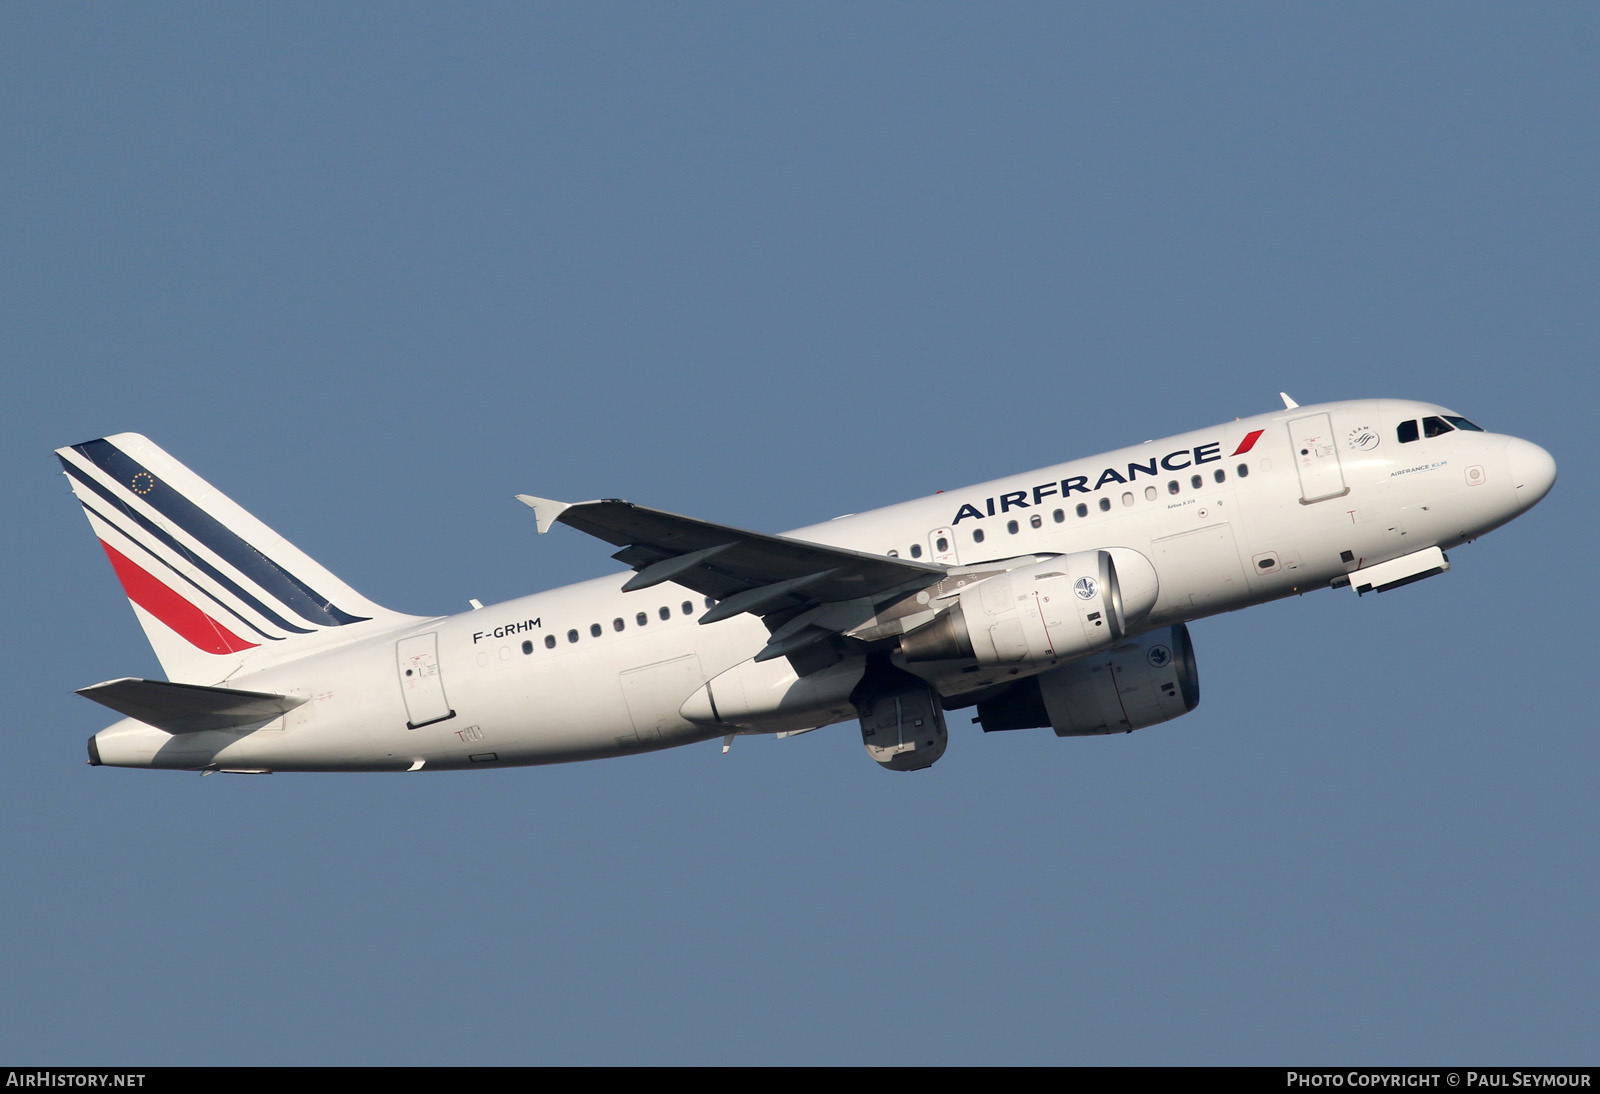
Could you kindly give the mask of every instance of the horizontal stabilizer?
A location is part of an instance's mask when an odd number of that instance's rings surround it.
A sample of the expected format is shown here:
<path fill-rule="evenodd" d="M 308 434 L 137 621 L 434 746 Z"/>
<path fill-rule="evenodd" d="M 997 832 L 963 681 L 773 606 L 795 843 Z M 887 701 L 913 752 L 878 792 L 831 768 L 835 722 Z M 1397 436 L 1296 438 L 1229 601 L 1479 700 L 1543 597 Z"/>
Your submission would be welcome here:
<path fill-rule="evenodd" d="M 79 689 L 78 693 L 128 717 L 174 734 L 180 734 L 239 727 L 267 722 L 306 702 L 306 698 L 136 678 L 122 678 Z"/>

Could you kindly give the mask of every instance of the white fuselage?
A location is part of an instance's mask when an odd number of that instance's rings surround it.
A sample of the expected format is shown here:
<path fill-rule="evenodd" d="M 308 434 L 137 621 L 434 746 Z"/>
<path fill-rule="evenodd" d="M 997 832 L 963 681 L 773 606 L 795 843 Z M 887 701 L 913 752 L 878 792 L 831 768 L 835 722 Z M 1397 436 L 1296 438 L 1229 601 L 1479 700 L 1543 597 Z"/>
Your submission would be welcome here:
<path fill-rule="evenodd" d="M 1355 571 L 1430 548 L 1450 549 L 1507 522 L 1541 498 L 1554 478 L 1554 462 L 1537 446 L 1508 436 L 1460 429 L 1402 444 L 1396 433 L 1400 423 L 1450 413 L 1434 405 L 1391 400 L 1364 400 L 1287 409 L 798 529 L 790 538 L 961 568 L 1004 565 L 1005 560 L 1110 548 L 1127 548 L 1149 558 L 1159 578 L 1159 596 L 1141 632 L 1340 583 Z M 671 583 L 624 594 L 621 573 L 385 633 L 227 681 L 227 687 L 288 694 L 310 701 L 261 728 L 172 735 L 128 719 L 96 735 L 100 762 L 117 765 L 232 770 L 426 770 L 564 762 L 663 748 L 729 734 L 807 728 L 853 718 L 848 667 L 803 684 L 782 657 L 755 667 L 749 661 L 770 636 L 752 614 L 700 626 L 707 599 Z M 1016 667 L 949 661 L 908 666 L 944 696 L 963 695 L 1016 675 Z M 751 701 L 737 724 L 710 721 L 691 701 L 707 682 L 732 671 Z M 406 665 L 429 674 L 425 694 L 407 693 Z M 438 708 L 421 718 L 418 703 Z"/>

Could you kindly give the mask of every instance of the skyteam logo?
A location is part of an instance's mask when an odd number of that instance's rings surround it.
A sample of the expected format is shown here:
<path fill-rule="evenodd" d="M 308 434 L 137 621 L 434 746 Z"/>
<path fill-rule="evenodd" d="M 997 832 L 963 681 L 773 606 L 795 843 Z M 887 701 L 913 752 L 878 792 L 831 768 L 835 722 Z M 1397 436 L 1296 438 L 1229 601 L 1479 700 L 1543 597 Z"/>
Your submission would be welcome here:
<path fill-rule="evenodd" d="M 1361 426 L 1349 432 L 1347 436 L 1347 446 L 1354 451 L 1369 451 L 1379 446 L 1380 440 L 1378 432 L 1369 426 Z"/>
<path fill-rule="evenodd" d="M 1172 659 L 1172 654 L 1169 648 L 1164 645 L 1157 644 L 1152 646 L 1147 653 L 1147 661 L 1154 668 L 1164 668 Z"/>
<path fill-rule="evenodd" d="M 1086 576 L 1080 578 L 1074 583 L 1073 590 L 1078 597 L 1085 601 L 1092 601 L 1098 596 L 1099 590 L 1098 582 L 1093 578 Z"/>

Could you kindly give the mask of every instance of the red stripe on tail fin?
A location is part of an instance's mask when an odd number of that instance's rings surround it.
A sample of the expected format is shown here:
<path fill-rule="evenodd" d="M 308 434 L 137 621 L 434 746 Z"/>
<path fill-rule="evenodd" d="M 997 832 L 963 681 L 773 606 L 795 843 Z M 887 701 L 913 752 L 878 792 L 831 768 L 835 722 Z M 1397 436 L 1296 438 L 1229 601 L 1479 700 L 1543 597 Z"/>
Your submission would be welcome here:
<path fill-rule="evenodd" d="M 102 545 L 129 599 L 152 615 L 191 644 L 204 652 L 221 655 L 253 648 L 257 645 L 238 637 L 111 546 L 102 540 Z"/>

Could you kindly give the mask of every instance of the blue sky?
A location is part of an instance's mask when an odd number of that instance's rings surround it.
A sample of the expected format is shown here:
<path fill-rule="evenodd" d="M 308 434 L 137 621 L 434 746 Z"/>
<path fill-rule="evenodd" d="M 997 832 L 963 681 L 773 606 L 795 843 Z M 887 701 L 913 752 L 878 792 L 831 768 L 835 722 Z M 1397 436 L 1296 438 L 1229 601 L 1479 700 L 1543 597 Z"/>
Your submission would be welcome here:
<path fill-rule="evenodd" d="M 142 5 L 50 4 L 0 11 L 0 348 L 5 366 L 3 523 L 14 711 L 1 767 L 0 1059 L 60 1063 L 1594 1063 L 1600 953 L 1592 645 L 1600 81 L 1600 17 L 1591 5 Z M 1303 402 L 1383 395 L 1430 399 L 1552 450 L 1563 474 L 1550 498 L 1511 526 L 1454 554 L 1451 574 L 1378 598 L 1329 591 L 1194 624 L 1203 703 L 1184 719 L 1111 740 L 980 734 L 957 713 L 946 758 L 915 777 L 878 771 L 852 727 L 584 765 L 452 775 L 213 778 L 86 768 L 82 741 L 107 720 L 73 688 L 159 670 L 49 452 L 118 430 L 145 432 L 369 596 L 404 611 L 443 613 L 607 572 L 607 548 L 566 529 L 541 538 L 512 493 L 619 498 L 773 531 L 1274 408 L 1281 389 Z"/>

